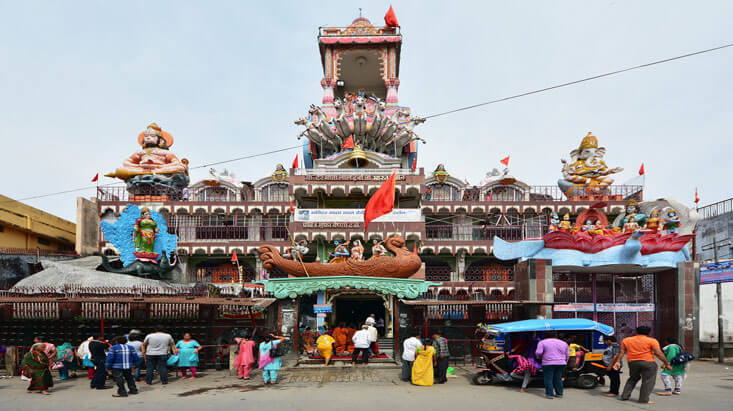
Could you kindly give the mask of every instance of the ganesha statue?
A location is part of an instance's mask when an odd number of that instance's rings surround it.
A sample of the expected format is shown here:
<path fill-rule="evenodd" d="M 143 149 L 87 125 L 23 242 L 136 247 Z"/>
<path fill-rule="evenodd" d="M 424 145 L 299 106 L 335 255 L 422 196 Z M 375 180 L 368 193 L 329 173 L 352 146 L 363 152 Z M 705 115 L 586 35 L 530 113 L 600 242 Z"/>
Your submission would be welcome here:
<path fill-rule="evenodd" d="M 128 189 L 132 189 L 144 187 L 169 188 L 181 188 L 187 186 L 189 182 L 188 169 L 188 159 L 179 160 L 168 148 L 173 145 L 174 140 L 171 134 L 161 129 L 156 123 L 152 123 L 138 137 L 138 143 L 142 147 L 123 162 L 123 166 L 105 176 L 124 180 Z"/>
<path fill-rule="evenodd" d="M 606 164 L 603 159 L 606 149 L 598 146 L 598 139 L 589 132 L 583 139 L 578 149 L 572 150 L 570 154 L 571 162 L 569 163 L 564 159 L 560 160 L 563 164 L 562 170 L 563 178 L 558 181 L 558 185 L 563 192 L 567 195 L 576 195 L 595 194 L 604 192 L 614 181 L 609 175 L 623 171 L 622 167 L 609 168 Z"/>

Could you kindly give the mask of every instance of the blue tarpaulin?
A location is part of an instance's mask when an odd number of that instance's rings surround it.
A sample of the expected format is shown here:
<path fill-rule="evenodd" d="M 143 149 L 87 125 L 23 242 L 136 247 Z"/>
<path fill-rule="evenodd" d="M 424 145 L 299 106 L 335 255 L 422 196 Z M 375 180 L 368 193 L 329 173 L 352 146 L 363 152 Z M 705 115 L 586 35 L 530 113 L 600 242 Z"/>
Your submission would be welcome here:
<path fill-rule="evenodd" d="M 504 333 L 542 331 L 579 331 L 592 330 L 597 331 L 605 335 L 613 335 L 614 331 L 612 327 L 591 320 L 578 318 L 576 319 L 547 319 L 527 320 L 495 324 L 491 325 L 489 329 Z"/>

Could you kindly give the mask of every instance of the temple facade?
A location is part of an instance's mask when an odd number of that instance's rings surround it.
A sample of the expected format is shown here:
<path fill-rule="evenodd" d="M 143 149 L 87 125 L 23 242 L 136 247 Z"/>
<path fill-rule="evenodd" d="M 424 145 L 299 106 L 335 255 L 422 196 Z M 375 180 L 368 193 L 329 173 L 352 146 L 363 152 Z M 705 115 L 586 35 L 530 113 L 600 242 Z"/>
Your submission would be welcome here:
<path fill-rule="evenodd" d="M 177 237 L 174 250 L 162 250 L 175 255 L 177 267 L 165 275 L 176 283 L 231 290 L 239 296 L 278 299 L 257 320 L 237 311 L 247 321 L 265 321 L 294 336 L 305 326 L 318 328 L 339 323 L 359 324 L 371 313 L 385 320 L 384 338 L 400 341 L 410 329 L 441 330 L 468 357 L 476 324 L 535 318 L 588 318 L 613 326 L 623 337 L 643 323 L 652 327 L 655 337 L 678 336 L 688 347 L 696 346 L 697 267 L 686 252 L 686 237 L 696 222 L 694 212 L 671 200 L 644 201 L 643 178 L 629 184 L 615 184 L 612 176 L 623 169 L 609 166 L 602 160 L 606 150 L 595 135 L 578 136 L 579 145 L 556 173 L 558 184 L 532 185 L 507 169 L 477 170 L 472 180 L 485 173 L 482 183 L 471 185 L 440 163 L 424 168 L 419 161 L 419 150 L 430 150 L 430 136 L 419 133 L 424 120 L 399 101 L 401 33 L 399 27 L 377 27 L 361 16 L 345 27 L 320 27 L 317 42 L 323 69 L 321 105 L 312 104 L 295 123 L 303 127 L 299 139 L 304 143 L 297 162 L 288 168 L 274 163 L 271 171 L 241 179 L 226 171 L 211 170 L 208 179 L 189 182 L 188 161 L 171 154 L 172 135 L 154 123 L 137 138 L 141 148 L 110 175 L 125 180 L 126 186 L 98 188 L 95 211 L 101 223 L 115 224 L 131 205 L 160 214 L 167 234 Z M 320 266 L 338 266 L 339 257 L 366 266 L 380 258 L 408 258 L 407 254 L 419 256 L 419 269 L 400 278 L 380 277 L 381 267 L 362 275 L 357 271 L 331 277 L 319 276 Z M 365 226 L 363 214 L 369 199 L 394 172 L 394 209 Z M 98 251 L 110 257 L 122 252 L 102 229 L 98 234 Z M 635 249 L 635 241 L 645 233 L 655 240 L 653 249 L 647 242 Z M 268 264 L 271 258 L 293 261 L 291 265 Z M 293 275 L 292 267 L 305 270 L 305 275 Z M 151 247 L 149 252 L 154 260 L 160 251 Z M 249 310 L 257 303 L 241 303 Z M 136 211 L 142 221 L 145 211 Z"/>

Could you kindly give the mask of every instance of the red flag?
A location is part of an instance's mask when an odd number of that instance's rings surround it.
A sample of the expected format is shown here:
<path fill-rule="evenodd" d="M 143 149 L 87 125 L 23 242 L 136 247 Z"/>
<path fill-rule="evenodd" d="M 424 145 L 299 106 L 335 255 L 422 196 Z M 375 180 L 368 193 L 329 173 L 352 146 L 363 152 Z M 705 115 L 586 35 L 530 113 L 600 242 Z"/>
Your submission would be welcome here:
<path fill-rule="evenodd" d="M 411 168 L 412 171 L 414 171 L 416 170 L 417 162 L 417 156 L 415 156 L 412 163 Z"/>
<path fill-rule="evenodd" d="M 343 151 L 344 150 L 350 148 L 354 149 L 354 145 L 353 136 L 349 136 L 344 142 L 342 146 Z"/>
<path fill-rule="evenodd" d="M 417 242 L 415 242 L 414 245 L 414 249 L 413 251 L 415 255 L 418 255 L 418 249 Z"/>
<path fill-rule="evenodd" d="M 395 195 L 395 179 L 396 171 L 393 171 L 392 175 L 386 180 L 372 196 L 369 200 L 364 211 L 364 222 L 365 224 L 364 231 L 366 231 L 370 222 L 375 219 L 392 211 L 394 207 Z"/>
<path fill-rule="evenodd" d="M 91 181 L 92 182 L 96 182 L 98 181 L 99 173 L 97 173 L 93 178 Z"/>
<path fill-rule="evenodd" d="M 232 264 L 236 264 L 238 262 L 238 258 L 236 253 L 236 249 L 235 251 L 233 251 L 231 259 Z"/>
<path fill-rule="evenodd" d="M 501 163 L 508 167 L 510 156 L 508 156 L 500 160 Z"/>
<path fill-rule="evenodd" d="M 292 168 L 295 169 L 297 169 L 299 164 L 298 159 L 298 154 L 296 154 L 296 156 L 292 164 Z"/>
<path fill-rule="evenodd" d="M 700 199 L 698 195 L 698 190 L 696 186 L 695 191 L 695 197 L 694 201 L 696 204 L 699 203 Z"/>
<path fill-rule="evenodd" d="M 390 4 L 390 7 L 386 14 L 385 14 L 384 18 L 386 26 L 391 27 L 400 27 L 400 26 L 395 13 L 392 6 Z"/>
<path fill-rule="evenodd" d="M 290 206 L 289 208 L 291 213 L 294 213 L 293 199 L 291 197 L 290 200 Z"/>
<path fill-rule="evenodd" d="M 639 170 L 639 175 L 643 175 L 645 174 L 644 165 L 642 162 L 640 169 Z"/>

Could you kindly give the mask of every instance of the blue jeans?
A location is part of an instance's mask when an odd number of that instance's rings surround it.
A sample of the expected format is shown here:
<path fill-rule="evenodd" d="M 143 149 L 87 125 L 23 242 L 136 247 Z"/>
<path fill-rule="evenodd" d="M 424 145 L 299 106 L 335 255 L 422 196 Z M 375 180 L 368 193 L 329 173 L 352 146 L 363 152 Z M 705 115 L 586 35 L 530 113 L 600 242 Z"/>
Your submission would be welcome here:
<path fill-rule="evenodd" d="M 544 382 L 546 394 L 548 397 L 563 396 L 563 386 L 562 375 L 566 365 L 543 365 L 542 368 Z"/>
<path fill-rule="evenodd" d="M 168 384 L 167 365 L 167 355 L 145 355 L 146 369 L 146 383 L 151 385 L 154 375 L 154 371 L 157 370 L 160 376 L 161 382 L 163 384 Z"/>
<path fill-rule="evenodd" d="M 263 369 L 262 374 L 263 374 L 263 378 L 265 383 L 270 382 L 276 382 L 278 374 L 278 370 L 273 370 Z"/>
<path fill-rule="evenodd" d="M 134 370 L 134 378 L 136 382 L 139 382 L 141 379 L 140 374 L 141 376 L 141 368 L 142 364 L 141 364 L 136 368 Z"/>

